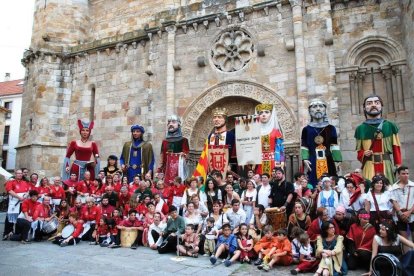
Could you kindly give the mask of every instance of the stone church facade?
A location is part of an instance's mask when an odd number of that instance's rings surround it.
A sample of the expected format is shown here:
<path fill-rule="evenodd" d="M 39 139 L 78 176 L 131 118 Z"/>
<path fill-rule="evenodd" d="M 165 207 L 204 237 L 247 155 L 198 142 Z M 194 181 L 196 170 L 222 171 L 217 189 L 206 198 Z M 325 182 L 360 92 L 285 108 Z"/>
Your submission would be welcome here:
<path fill-rule="evenodd" d="M 285 136 L 289 173 L 298 168 L 300 133 L 309 120 L 307 107 L 310 100 L 318 96 L 327 102 L 330 121 L 337 127 L 344 159 L 342 167 L 345 171 L 361 166 L 356 160 L 354 130 L 364 119 L 361 106 L 364 97 L 375 92 L 385 100 L 384 116 L 400 126 L 404 162 L 414 169 L 414 93 L 414 2 L 409 0 L 205 0 L 65 0 L 36 0 L 32 41 L 30 50 L 26 51 L 22 60 L 26 68 L 26 78 L 17 161 L 17 165 L 50 175 L 59 174 L 68 142 L 78 137 L 76 119 L 96 120 L 92 137 L 99 144 L 102 158 L 112 154 L 120 155 L 122 144 L 130 138 L 130 125 L 141 124 L 146 128 L 146 138 L 152 141 L 157 158 L 165 132 L 166 116 L 176 113 L 183 118 L 183 133 L 190 141 L 192 166 L 202 149 L 204 139 L 212 129 L 211 112 L 212 108 L 226 106 L 229 111 L 229 125 L 234 124 L 234 116 L 254 113 L 254 106 L 262 102 L 274 104 Z"/>

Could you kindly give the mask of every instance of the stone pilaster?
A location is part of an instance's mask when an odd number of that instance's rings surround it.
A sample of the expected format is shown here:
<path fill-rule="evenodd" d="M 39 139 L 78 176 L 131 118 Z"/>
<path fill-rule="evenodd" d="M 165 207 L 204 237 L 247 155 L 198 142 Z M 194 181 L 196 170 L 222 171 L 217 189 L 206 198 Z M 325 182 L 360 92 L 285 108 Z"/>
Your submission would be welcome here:
<path fill-rule="evenodd" d="M 175 47 L 176 27 L 172 25 L 167 27 L 166 26 L 167 34 L 167 50 L 166 81 L 166 116 L 176 113 L 175 94 L 175 72 L 174 68 L 175 56 Z"/>

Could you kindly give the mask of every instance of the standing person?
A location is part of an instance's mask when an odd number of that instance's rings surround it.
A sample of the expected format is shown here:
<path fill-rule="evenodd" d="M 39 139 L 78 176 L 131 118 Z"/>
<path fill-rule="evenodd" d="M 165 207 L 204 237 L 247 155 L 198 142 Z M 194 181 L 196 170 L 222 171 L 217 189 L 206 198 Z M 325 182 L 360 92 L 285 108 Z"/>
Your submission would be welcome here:
<path fill-rule="evenodd" d="M 97 143 L 93 141 L 89 141 L 90 136 L 95 122 L 84 122 L 78 119 L 78 125 L 81 138 L 80 140 L 74 140 L 69 143 L 63 165 L 62 176 L 63 180 L 69 179 L 71 173 L 75 173 L 79 176 L 78 180 L 82 180 L 84 175 L 85 170 L 91 172 L 91 178 L 94 179 L 98 174 L 100 170 L 100 165 L 99 152 L 98 148 Z M 75 153 L 75 158 L 74 162 L 70 165 L 70 159 L 73 153 Z"/>
<path fill-rule="evenodd" d="M 189 152 L 189 144 L 187 138 L 182 136 L 181 127 L 181 122 L 180 118 L 176 115 L 172 115 L 167 118 L 167 131 L 166 138 L 162 142 L 161 147 L 161 151 L 159 167 L 157 171 L 165 175 L 164 181 L 169 185 L 171 180 L 172 182 L 176 176 L 186 177 L 185 170 L 185 162 L 179 162 L 180 158 L 184 158 L 184 161 L 187 156 Z M 174 153 L 178 158 L 174 158 Z"/>
<path fill-rule="evenodd" d="M 118 157 L 114 155 L 109 155 L 107 161 L 107 165 L 108 166 L 104 167 L 103 171 L 105 175 L 106 176 L 111 175 L 112 177 L 117 173 L 121 173 L 121 171 L 118 167 Z"/>
<path fill-rule="evenodd" d="M 18 216 L 20 212 L 21 202 L 23 202 L 26 196 L 29 191 L 30 187 L 27 182 L 23 178 L 23 172 L 20 168 L 15 171 L 15 175 L 14 179 L 11 179 L 5 183 L 5 189 L 9 196 L 8 210 L 7 211 L 3 235 L 3 240 L 9 239 L 13 233 L 14 224 L 16 223 Z"/>
<path fill-rule="evenodd" d="M 151 143 L 143 140 L 143 136 L 145 132 L 144 127 L 139 125 L 133 125 L 131 128 L 132 137 L 131 141 L 124 143 L 120 159 L 120 162 L 122 171 L 127 173 L 129 183 L 132 182 L 134 177 L 137 175 L 144 176 L 148 176 L 150 179 L 154 169 L 154 155 Z"/>
<path fill-rule="evenodd" d="M 275 167 L 279 167 L 284 168 L 284 160 L 283 135 L 278 121 L 275 107 L 271 104 L 262 103 L 255 107 L 256 112 L 259 116 L 259 118 L 261 125 L 261 135 L 262 157 L 262 163 L 257 166 L 256 171 L 257 173 L 262 174 L 264 173 L 271 174 L 272 169 Z"/>
<path fill-rule="evenodd" d="M 70 206 L 73 206 L 77 195 L 76 187 L 78 186 L 78 178 L 76 173 L 71 173 L 69 179 L 63 181 L 63 188 L 65 192 L 66 198 Z"/>
<path fill-rule="evenodd" d="M 371 188 L 367 195 L 365 202 L 365 208 L 370 214 L 370 223 L 376 227 L 377 231 L 382 220 L 388 220 L 388 222 L 392 223 L 392 214 L 391 212 L 392 208 L 391 197 L 390 193 L 386 188 L 385 183 L 386 181 L 384 177 L 380 175 L 377 175 L 372 178 Z"/>
<path fill-rule="evenodd" d="M 253 211 L 256 205 L 257 191 L 255 187 L 254 181 L 249 179 L 247 183 L 247 190 L 243 191 L 241 198 L 241 203 L 243 204 L 243 208 L 246 214 L 246 221 L 243 223 L 249 224 L 253 216 Z"/>
<path fill-rule="evenodd" d="M 271 192 L 271 186 L 269 183 L 270 179 L 270 175 L 266 173 L 265 173 L 261 175 L 261 178 L 262 184 L 257 186 L 256 188 L 257 190 L 257 195 L 256 204 L 259 205 L 263 205 L 265 209 L 269 207 L 269 196 Z"/>
<path fill-rule="evenodd" d="M 303 128 L 301 136 L 301 157 L 309 177 L 309 181 L 314 187 L 317 185 L 317 181 L 323 174 L 327 173 L 332 176 L 337 176 L 337 168 L 342 161 L 342 157 L 338 142 L 336 128 L 328 122 L 326 110 L 327 104 L 320 99 L 314 99 L 309 104 L 309 114 L 311 118 L 311 122 L 307 126 Z"/>
<path fill-rule="evenodd" d="M 205 143 L 204 148 L 193 176 L 202 176 L 205 180 L 207 173 L 217 170 L 223 175 L 227 172 L 230 167 L 235 172 L 237 163 L 235 144 L 235 136 L 234 131 L 227 131 L 227 120 L 228 112 L 226 108 L 215 108 L 212 112 L 214 128 L 214 132 L 210 133 Z M 225 155 L 228 157 L 226 161 Z"/>
<path fill-rule="evenodd" d="M 204 192 L 206 195 L 206 200 L 205 204 L 207 207 L 209 212 L 212 212 L 213 203 L 219 200 L 221 201 L 222 200 L 222 196 L 221 191 L 218 187 L 217 183 L 214 178 L 207 178 L 205 185 Z"/>
<path fill-rule="evenodd" d="M 391 187 L 390 192 L 394 210 L 397 216 L 395 218 L 400 235 L 401 235 L 409 240 L 409 236 L 407 231 L 408 227 L 412 236 L 412 240 L 414 240 L 414 182 L 409 180 L 409 172 L 408 167 L 404 166 L 400 166 L 397 170 L 398 177 L 398 181 Z"/>
<path fill-rule="evenodd" d="M 271 191 L 269 197 L 269 204 L 272 207 L 279 207 L 282 211 L 286 209 L 286 215 L 290 215 L 292 211 L 293 205 L 293 199 L 294 187 L 292 183 L 286 181 L 285 176 L 285 171 L 281 168 L 276 168 L 276 182 L 271 185 L 272 186 Z"/>
<path fill-rule="evenodd" d="M 384 174 L 390 182 L 395 183 L 391 158 L 393 154 L 394 164 L 398 168 L 402 163 L 402 159 L 400 145 L 400 140 L 398 134 L 399 129 L 396 124 L 383 118 L 382 117 L 383 100 L 378 95 L 371 95 L 366 97 L 363 103 L 363 109 L 366 120 L 356 128 L 355 132 L 357 157 L 362 164 L 363 174 L 364 178 L 371 179 L 378 173 Z"/>
<path fill-rule="evenodd" d="M 177 208 L 174 206 L 170 206 L 169 211 L 170 218 L 168 219 L 166 228 L 162 233 L 163 240 L 164 240 L 162 244 L 158 247 L 158 253 L 162 254 L 175 251 L 177 244 L 177 235 L 183 234 L 185 229 L 185 222 L 182 217 L 178 215 Z"/>
<path fill-rule="evenodd" d="M 336 210 L 339 201 L 337 192 L 332 189 L 331 184 L 331 179 L 328 177 L 324 177 L 321 182 L 322 182 L 322 190 L 319 194 L 317 202 L 317 208 L 321 207 L 325 207 L 327 209 L 329 217 L 332 219 L 334 217 Z"/>

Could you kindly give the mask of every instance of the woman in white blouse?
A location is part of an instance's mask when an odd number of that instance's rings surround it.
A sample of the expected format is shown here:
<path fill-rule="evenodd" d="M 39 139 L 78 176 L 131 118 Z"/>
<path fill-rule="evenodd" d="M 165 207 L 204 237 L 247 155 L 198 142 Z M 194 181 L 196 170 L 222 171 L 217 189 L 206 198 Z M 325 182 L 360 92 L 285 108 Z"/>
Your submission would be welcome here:
<path fill-rule="evenodd" d="M 370 223 L 375 226 L 378 231 L 381 221 L 386 220 L 392 223 L 392 214 L 390 210 L 392 210 L 392 206 L 390 194 L 386 189 L 386 185 L 385 184 L 387 181 L 383 175 L 375 175 L 372 180 L 371 187 L 370 191 L 367 194 L 365 202 L 365 208 L 370 214 Z"/>
<path fill-rule="evenodd" d="M 193 202 L 189 202 L 188 204 L 187 202 L 187 210 L 184 216 L 184 220 L 186 225 L 191 224 L 193 224 L 195 227 L 196 232 L 198 235 L 201 231 L 202 221 L 203 223 L 202 218 L 199 212 L 194 208 L 194 204 Z"/>
<path fill-rule="evenodd" d="M 247 188 L 242 194 L 241 199 L 243 206 L 243 208 L 246 213 L 246 219 L 245 224 L 249 224 L 253 215 L 253 211 L 255 207 L 256 200 L 257 194 L 257 190 L 255 189 L 255 185 L 254 180 L 249 179 L 247 182 Z"/>

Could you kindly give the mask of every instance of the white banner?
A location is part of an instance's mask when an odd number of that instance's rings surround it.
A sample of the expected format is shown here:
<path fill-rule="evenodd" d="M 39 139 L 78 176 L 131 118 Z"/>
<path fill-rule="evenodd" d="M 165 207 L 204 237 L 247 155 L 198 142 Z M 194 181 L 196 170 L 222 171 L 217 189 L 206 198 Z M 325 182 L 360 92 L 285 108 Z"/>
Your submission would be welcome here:
<path fill-rule="evenodd" d="M 248 115 L 250 116 L 237 117 L 235 121 L 236 139 L 236 148 L 238 165 L 261 164 L 262 160 L 261 135 L 261 125 L 258 116 L 252 115 Z"/>

